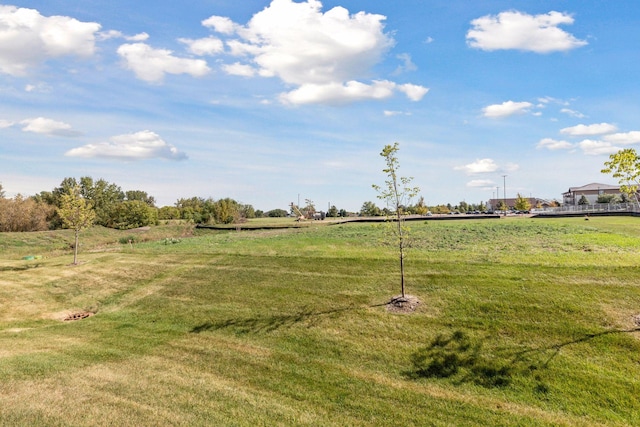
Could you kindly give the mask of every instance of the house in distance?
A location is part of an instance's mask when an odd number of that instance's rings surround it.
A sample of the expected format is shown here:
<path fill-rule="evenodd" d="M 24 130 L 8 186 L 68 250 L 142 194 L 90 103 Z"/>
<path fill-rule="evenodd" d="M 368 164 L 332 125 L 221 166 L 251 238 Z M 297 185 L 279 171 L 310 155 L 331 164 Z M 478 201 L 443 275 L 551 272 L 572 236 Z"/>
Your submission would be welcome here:
<path fill-rule="evenodd" d="M 570 187 L 568 191 L 563 194 L 563 205 L 568 206 L 578 206 L 583 196 L 587 199 L 588 204 L 596 204 L 599 197 L 607 195 L 614 195 L 621 198 L 620 186 L 597 183 L 591 183 L 580 187 Z"/>

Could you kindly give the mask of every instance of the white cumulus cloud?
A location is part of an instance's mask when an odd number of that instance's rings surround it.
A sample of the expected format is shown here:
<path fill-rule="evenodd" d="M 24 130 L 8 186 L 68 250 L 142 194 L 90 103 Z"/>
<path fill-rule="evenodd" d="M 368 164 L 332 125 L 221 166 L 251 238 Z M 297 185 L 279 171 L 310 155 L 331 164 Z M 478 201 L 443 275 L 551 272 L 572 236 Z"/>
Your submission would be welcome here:
<path fill-rule="evenodd" d="M 640 143 L 640 131 L 629 131 L 631 132 L 616 133 L 604 136 L 604 140 L 611 143 L 615 143 L 624 145 L 628 145 Z"/>
<path fill-rule="evenodd" d="M 124 44 L 119 47 L 117 51 L 120 56 L 125 60 L 126 67 L 134 72 L 138 78 L 151 83 L 159 83 L 163 81 L 165 74 L 188 74 L 195 77 L 200 77 L 209 73 L 210 69 L 205 61 L 200 59 L 181 58 L 174 56 L 172 51 L 163 49 L 155 49 L 144 43 L 134 43 L 130 44 Z"/>
<path fill-rule="evenodd" d="M 483 108 L 483 115 L 488 118 L 501 118 L 506 117 L 517 114 L 523 114 L 529 111 L 533 104 L 529 102 L 521 102 L 507 101 L 500 104 L 496 104 L 487 106 Z"/>
<path fill-rule="evenodd" d="M 560 150 L 564 150 L 571 149 L 575 147 L 575 145 L 567 141 L 561 140 L 557 140 L 550 138 L 545 138 L 540 140 L 536 147 L 536 148 L 541 149 L 547 149 L 553 151 Z"/>
<path fill-rule="evenodd" d="M 607 155 L 612 154 L 620 150 L 620 147 L 615 146 L 608 142 L 597 140 L 586 139 L 578 143 L 578 145 L 585 155 Z"/>
<path fill-rule="evenodd" d="M 241 26 L 233 22 L 230 18 L 226 17 L 218 16 L 212 16 L 208 19 L 201 21 L 203 26 L 211 28 L 217 32 L 223 34 L 232 34 L 241 29 Z"/>
<path fill-rule="evenodd" d="M 466 174 L 471 175 L 486 173 L 496 172 L 498 170 L 498 166 L 493 159 L 486 158 L 484 159 L 479 159 L 472 163 L 462 166 L 458 166 L 453 169 L 458 170 L 463 170 Z"/>
<path fill-rule="evenodd" d="M 76 137 L 82 134 L 80 132 L 73 130 L 72 126 L 66 123 L 43 117 L 39 117 L 35 118 L 31 118 L 20 121 L 20 124 L 23 125 L 22 130 L 26 132 L 30 132 L 52 136 Z"/>
<path fill-rule="evenodd" d="M 281 94 L 280 100 L 285 103 L 296 104 L 309 104 L 316 103 L 339 104 L 365 100 L 385 99 L 391 96 L 396 86 L 395 83 L 388 81 L 377 81 L 371 84 L 367 84 L 356 81 L 349 81 L 344 84 L 340 83 L 314 84 L 305 84 L 294 90 L 286 93 Z"/>
<path fill-rule="evenodd" d="M 194 39 L 196 40 L 183 38 L 179 39 L 179 41 L 187 45 L 190 52 L 196 55 L 202 56 L 209 55 L 213 55 L 221 53 L 224 51 L 224 46 L 223 41 L 219 39 L 214 37 L 206 37 L 208 38 Z"/>
<path fill-rule="evenodd" d="M 29 70 L 51 58 L 70 56 L 88 57 L 94 54 L 96 35 L 101 28 L 100 24 L 91 22 L 82 22 L 66 16 L 55 16 L 47 17 L 43 16 L 36 10 L 4 5 L 0 5 L 0 73 L 18 76 L 26 75 Z"/>
<path fill-rule="evenodd" d="M 424 95 L 430 90 L 422 86 L 411 84 L 403 84 L 398 86 L 398 90 L 404 93 L 409 99 L 413 101 L 417 101 L 421 100 Z"/>
<path fill-rule="evenodd" d="M 233 75 L 247 77 L 251 77 L 255 76 L 258 72 L 255 68 L 248 64 L 244 64 L 237 62 L 233 64 L 226 64 L 222 66 L 223 70 L 228 74 Z"/>
<path fill-rule="evenodd" d="M 470 180 L 466 185 L 471 188 L 491 188 L 495 187 L 495 185 L 493 181 L 489 180 Z"/>
<path fill-rule="evenodd" d="M 102 158 L 128 161 L 161 158 L 171 160 L 183 160 L 187 158 L 186 154 L 180 151 L 172 145 L 167 143 L 157 134 L 148 130 L 137 132 L 136 133 L 113 136 L 108 142 L 104 142 L 93 144 L 89 144 L 69 150 L 66 155 L 71 157 L 92 158 Z"/>
<path fill-rule="evenodd" d="M 0 129 L 8 128 L 13 126 L 15 123 L 15 122 L 3 119 L 0 119 Z"/>
<path fill-rule="evenodd" d="M 585 136 L 600 135 L 612 133 L 617 131 L 617 127 L 615 125 L 607 123 L 601 123 L 588 125 L 581 124 L 574 126 L 561 129 L 559 133 L 573 136 Z"/>
<path fill-rule="evenodd" d="M 244 75 L 249 73 L 237 73 L 238 70 L 256 70 L 255 75 L 278 78 L 288 85 L 297 86 L 292 91 L 280 95 L 281 102 L 298 104 L 317 103 L 339 103 L 370 99 L 383 99 L 392 96 L 395 91 L 405 93 L 412 101 L 418 101 L 426 94 L 427 88 L 412 84 L 402 85 L 385 81 L 361 82 L 362 78 L 369 75 L 372 67 L 381 61 L 394 44 L 392 37 L 384 32 L 384 16 L 362 12 L 351 14 L 343 7 L 335 7 L 323 13 L 321 1 L 309 0 L 300 3 L 290 0 L 273 0 L 269 6 L 254 15 L 246 25 L 238 25 L 226 17 L 213 16 L 202 23 L 222 34 L 233 36 L 226 43 L 231 55 L 241 57 L 246 68 L 242 69 L 236 64 L 223 68 L 228 72 Z M 405 67 L 409 64 L 410 58 L 405 58 Z"/>
<path fill-rule="evenodd" d="M 586 45 L 586 41 L 578 39 L 571 34 L 559 28 L 560 25 L 571 25 L 574 21 L 573 17 L 569 14 L 552 11 L 546 14 L 531 15 L 517 11 L 508 11 L 493 15 L 487 15 L 471 21 L 472 28 L 468 31 L 466 36 L 468 45 L 474 48 L 490 51 L 514 49 L 539 53 L 547 53 L 557 51 L 566 51 Z"/>
<path fill-rule="evenodd" d="M 564 108 L 560 110 L 561 113 L 566 114 L 572 117 L 580 118 L 584 118 L 585 116 L 584 114 L 578 111 L 573 110 L 568 108 Z"/>

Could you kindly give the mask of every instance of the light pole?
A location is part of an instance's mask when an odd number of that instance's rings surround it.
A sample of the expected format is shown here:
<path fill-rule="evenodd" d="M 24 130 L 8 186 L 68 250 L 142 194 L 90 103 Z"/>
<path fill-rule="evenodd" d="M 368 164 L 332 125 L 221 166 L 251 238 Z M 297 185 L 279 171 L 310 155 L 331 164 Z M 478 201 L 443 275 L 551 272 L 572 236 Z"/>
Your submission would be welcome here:
<path fill-rule="evenodd" d="M 504 213 L 505 218 L 507 213 L 506 196 L 506 176 L 508 175 L 503 175 L 503 194 L 504 212 Z"/>
<path fill-rule="evenodd" d="M 497 201 L 499 198 L 499 186 L 497 186 L 496 189 L 496 196 L 495 201 L 496 205 L 494 209 L 495 211 L 499 211 L 498 210 L 499 205 L 498 205 Z"/>

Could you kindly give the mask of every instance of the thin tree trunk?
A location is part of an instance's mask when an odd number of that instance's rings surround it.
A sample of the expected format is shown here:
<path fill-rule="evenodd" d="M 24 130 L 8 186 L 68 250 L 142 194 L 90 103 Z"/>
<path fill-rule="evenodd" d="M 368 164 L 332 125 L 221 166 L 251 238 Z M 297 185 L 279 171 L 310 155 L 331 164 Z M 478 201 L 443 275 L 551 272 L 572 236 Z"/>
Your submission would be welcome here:
<path fill-rule="evenodd" d="M 405 296 L 404 259 L 404 239 L 402 227 L 402 219 L 399 205 L 399 201 L 396 208 L 397 218 L 398 235 L 399 243 L 399 251 L 400 263 L 401 285 L 401 293 L 403 299 Z"/>
<path fill-rule="evenodd" d="M 402 247 L 400 250 L 400 262 L 401 282 L 401 293 L 403 299 L 405 297 L 405 293 L 404 272 L 404 252 Z"/>
<path fill-rule="evenodd" d="M 74 259 L 73 264 L 76 265 L 77 265 L 78 244 L 79 238 L 79 230 L 75 230 L 75 234 L 74 253 Z"/>

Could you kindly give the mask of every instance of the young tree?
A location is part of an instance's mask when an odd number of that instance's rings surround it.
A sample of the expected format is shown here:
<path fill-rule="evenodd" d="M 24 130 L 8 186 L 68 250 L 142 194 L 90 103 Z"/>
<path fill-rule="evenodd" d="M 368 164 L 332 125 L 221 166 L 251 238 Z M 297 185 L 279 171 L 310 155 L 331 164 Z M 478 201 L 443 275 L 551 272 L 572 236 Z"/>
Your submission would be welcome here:
<path fill-rule="evenodd" d="M 384 188 L 374 184 L 373 187 L 378 193 L 378 198 L 385 201 L 395 223 L 393 228 L 394 232 L 394 239 L 398 249 L 400 272 L 401 296 L 405 299 L 405 281 L 404 262 L 407 239 L 407 230 L 404 225 L 404 219 L 405 213 L 403 207 L 410 205 L 410 200 L 418 194 L 419 188 L 409 186 L 413 178 L 401 177 L 396 176 L 399 168 L 399 161 L 396 154 L 399 150 L 399 145 L 396 141 L 393 145 L 386 145 L 380 154 L 385 159 L 386 167 L 383 171 L 387 176 Z"/>
<path fill-rule="evenodd" d="M 607 174 L 612 174 L 613 177 L 619 179 L 620 191 L 625 194 L 638 205 L 640 205 L 640 197 L 638 193 L 638 188 L 640 185 L 640 158 L 634 148 L 622 149 L 616 153 L 610 155 L 610 160 L 604 163 L 605 167 L 601 172 Z"/>
<path fill-rule="evenodd" d="M 360 215 L 363 216 L 380 216 L 381 214 L 381 209 L 376 206 L 374 202 L 370 201 L 366 201 L 368 202 L 364 202 L 360 210 Z"/>
<path fill-rule="evenodd" d="M 531 208 L 531 204 L 527 198 L 523 196 L 519 193 L 517 193 L 517 197 L 514 204 L 514 208 L 519 211 L 529 211 Z"/>
<path fill-rule="evenodd" d="M 425 203 L 424 198 L 425 197 L 420 197 L 420 198 L 416 204 L 413 208 L 415 214 L 421 215 L 425 215 L 427 214 L 429 210 Z"/>
<path fill-rule="evenodd" d="M 589 203 L 589 201 L 585 195 L 583 194 L 579 200 L 578 203 L 578 205 L 588 205 Z"/>
<path fill-rule="evenodd" d="M 74 244 L 74 259 L 73 264 L 77 265 L 77 258 L 79 237 L 79 233 L 93 224 L 96 218 L 96 214 L 91 203 L 81 195 L 81 191 L 80 187 L 76 185 L 70 189 L 67 193 L 62 194 L 60 198 L 60 206 L 57 210 L 59 215 L 63 222 L 64 227 L 69 228 L 74 230 L 75 243 Z"/>

